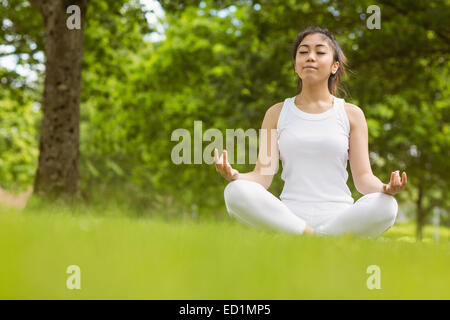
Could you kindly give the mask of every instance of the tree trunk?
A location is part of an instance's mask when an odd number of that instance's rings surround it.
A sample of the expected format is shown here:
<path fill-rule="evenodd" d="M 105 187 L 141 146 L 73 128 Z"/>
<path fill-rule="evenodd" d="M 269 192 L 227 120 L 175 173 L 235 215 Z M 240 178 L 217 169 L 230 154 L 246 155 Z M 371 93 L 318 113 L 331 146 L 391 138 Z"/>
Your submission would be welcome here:
<path fill-rule="evenodd" d="M 73 199 L 79 197 L 79 130 L 81 87 L 82 45 L 84 23 L 88 0 L 69 1 L 57 0 L 30 0 L 31 4 L 42 13 L 45 24 L 45 53 L 46 57 L 45 70 L 45 79 L 43 101 L 43 116 L 39 148 L 40 152 L 34 186 L 35 193 L 47 196 Z M 69 29 L 66 24 L 67 19 L 72 15 L 66 11 L 69 5 L 77 5 L 80 9 L 81 29 Z"/>
<path fill-rule="evenodd" d="M 423 207 L 423 185 L 419 185 L 418 188 L 417 210 L 417 215 L 416 240 L 421 242 L 422 238 L 422 232 L 424 220 L 424 215 L 425 213 Z"/>

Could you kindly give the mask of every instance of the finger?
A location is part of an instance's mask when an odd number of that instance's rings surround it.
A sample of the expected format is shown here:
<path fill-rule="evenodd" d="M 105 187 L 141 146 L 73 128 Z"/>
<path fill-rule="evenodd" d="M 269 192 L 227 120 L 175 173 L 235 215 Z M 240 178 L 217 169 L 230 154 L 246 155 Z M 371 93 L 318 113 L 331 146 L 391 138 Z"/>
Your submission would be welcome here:
<path fill-rule="evenodd" d="M 232 175 L 232 170 L 231 165 L 227 164 L 226 169 L 227 167 L 227 171 L 228 177 L 230 177 L 231 179 Z"/>
<path fill-rule="evenodd" d="M 399 191 L 401 191 L 405 186 L 405 182 L 406 184 L 405 179 L 405 174 L 404 171 L 401 178 L 401 182 L 399 186 Z"/>
<path fill-rule="evenodd" d="M 217 149 L 214 149 L 214 156 L 216 171 L 218 172 L 222 170 L 221 167 L 220 158 L 219 160 L 218 151 Z"/>
<path fill-rule="evenodd" d="M 403 172 L 402 177 L 402 186 L 406 185 L 407 181 L 407 177 L 406 172 Z"/>
<path fill-rule="evenodd" d="M 217 162 L 215 166 L 216 166 L 216 170 L 221 171 L 223 166 L 220 162 Z"/>
<path fill-rule="evenodd" d="M 225 150 L 223 150 L 223 164 L 225 167 L 228 161 L 227 160 L 227 151 Z"/>
<path fill-rule="evenodd" d="M 393 187 L 396 188 L 398 187 L 398 178 L 397 171 L 395 171 L 394 174 L 394 178 Z"/>
<path fill-rule="evenodd" d="M 219 160 L 219 164 L 218 165 L 221 172 L 224 177 L 226 177 L 226 171 L 227 173 L 226 164 L 225 159 L 226 161 L 225 152 L 227 151 L 223 150 Z"/>
<path fill-rule="evenodd" d="M 223 160 L 223 156 L 221 153 L 219 157 L 219 154 L 217 150 L 217 152 L 218 158 L 217 163 L 218 165 L 222 165 L 222 160 L 223 162 L 222 158 Z"/>
<path fill-rule="evenodd" d="M 391 174 L 390 183 L 388 184 L 392 185 L 393 185 L 393 184 L 395 180 L 395 172 L 392 172 Z"/>
<path fill-rule="evenodd" d="M 396 184 L 397 186 L 401 186 L 401 184 L 399 170 L 397 170 L 396 173 Z"/>
<path fill-rule="evenodd" d="M 219 161 L 219 153 L 215 147 L 214 149 L 214 162 L 217 164 Z"/>
<path fill-rule="evenodd" d="M 391 183 L 392 187 L 398 186 L 397 185 L 397 171 L 394 171 L 394 175 L 392 181 L 392 185 Z"/>

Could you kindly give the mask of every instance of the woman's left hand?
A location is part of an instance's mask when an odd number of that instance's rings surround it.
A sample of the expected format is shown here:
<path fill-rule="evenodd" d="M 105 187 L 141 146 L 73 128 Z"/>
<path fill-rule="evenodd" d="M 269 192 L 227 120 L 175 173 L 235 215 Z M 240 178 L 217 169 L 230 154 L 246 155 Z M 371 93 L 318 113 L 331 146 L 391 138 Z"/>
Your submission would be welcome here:
<path fill-rule="evenodd" d="M 402 173 L 402 179 L 400 180 L 399 170 L 392 172 L 389 184 L 384 184 L 383 187 L 383 192 L 387 194 L 394 195 L 402 190 L 405 186 L 407 182 L 407 177 L 405 172 Z"/>

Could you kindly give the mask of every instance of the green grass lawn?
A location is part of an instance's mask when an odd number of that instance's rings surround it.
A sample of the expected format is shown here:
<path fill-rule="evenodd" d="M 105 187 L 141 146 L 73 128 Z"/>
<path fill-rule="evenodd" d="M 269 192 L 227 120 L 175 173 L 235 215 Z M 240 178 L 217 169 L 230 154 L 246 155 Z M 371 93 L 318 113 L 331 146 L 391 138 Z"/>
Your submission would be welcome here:
<path fill-rule="evenodd" d="M 0 299 L 450 299 L 450 231 L 442 227 L 439 244 L 431 240 L 432 228 L 425 228 L 425 242 L 414 243 L 414 225 L 395 225 L 379 239 L 356 238 L 348 235 L 338 237 L 311 237 L 269 232 L 244 226 L 233 220 L 196 222 L 180 220 L 169 222 L 159 218 L 131 218 L 113 210 L 105 212 L 76 212 L 72 214 L 63 209 L 20 211 L 0 210 Z M 66 286 L 67 275 L 66 270 L 69 265 L 78 265 L 81 270 L 81 290 L 69 290 Z M 368 290 L 366 283 L 370 275 L 366 271 L 369 265 L 379 265 L 381 289 Z"/>

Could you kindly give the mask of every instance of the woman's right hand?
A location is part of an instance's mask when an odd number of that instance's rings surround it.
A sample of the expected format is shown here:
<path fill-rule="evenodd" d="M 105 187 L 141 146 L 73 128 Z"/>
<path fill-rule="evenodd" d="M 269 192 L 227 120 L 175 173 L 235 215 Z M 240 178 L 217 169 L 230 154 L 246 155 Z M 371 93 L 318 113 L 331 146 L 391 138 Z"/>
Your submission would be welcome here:
<path fill-rule="evenodd" d="M 215 147 L 214 152 L 214 156 L 216 171 L 223 176 L 226 180 L 230 181 L 237 180 L 239 176 L 239 174 L 238 170 L 232 168 L 230 164 L 227 160 L 227 151 L 224 149 L 222 154 L 219 159 L 218 152 L 218 151 Z"/>

